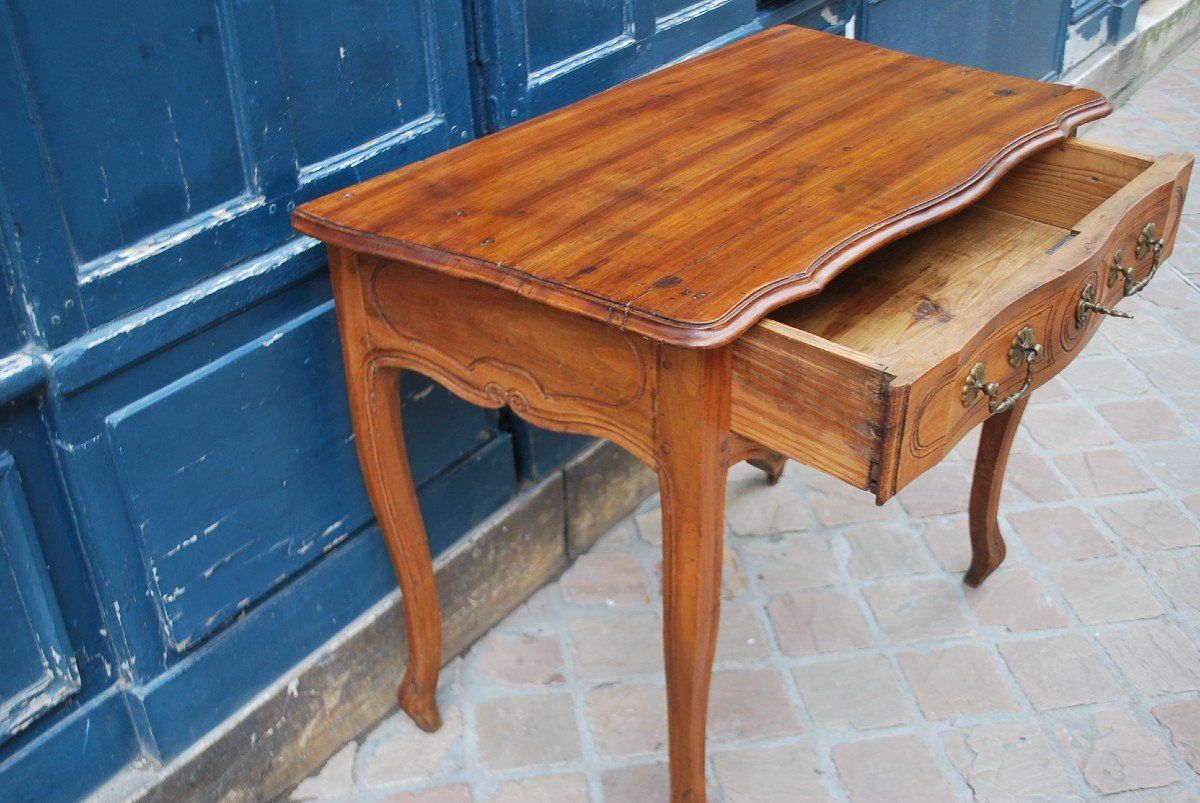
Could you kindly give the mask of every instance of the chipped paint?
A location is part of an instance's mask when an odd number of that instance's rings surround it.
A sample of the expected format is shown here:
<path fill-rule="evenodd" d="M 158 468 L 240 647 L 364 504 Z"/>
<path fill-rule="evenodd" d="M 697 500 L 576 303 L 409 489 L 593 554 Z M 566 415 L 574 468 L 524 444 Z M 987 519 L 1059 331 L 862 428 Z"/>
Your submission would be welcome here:
<path fill-rule="evenodd" d="M 205 454 L 176 469 L 174 473 L 178 475 L 182 474 L 194 467 L 201 464 L 207 460 L 209 455 Z"/>
<path fill-rule="evenodd" d="M 1099 7 L 1096 13 L 1070 26 L 1068 30 L 1063 52 L 1063 71 L 1069 70 L 1108 43 L 1108 21 L 1112 8 L 1106 4 Z"/>
<path fill-rule="evenodd" d="M 163 230 L 134 244 L 81 265 L 80 274 L 85 284 L 117 273 L 131 265 L 162 253 L 183 243 L 199 234 L 212 229 L 238 216 L 263 206 L 267 200 L 261 195 L 240 197 L 230 202 L 191 216 L 177 225 Z M 190 193 L 185 177 L 184 182 L 187 193 L 188 212 L 190 212 Z"/>
<path fill-rule="evenodd" d="M 429 133 L 444 125 L 445 120 L 440 114 L 429 112 L 399 128 L 365 142 L 353 148 L 326 159 L 304 167 L 300 170 L 300 181 L 302 185 L 313 181 L 326 175 L 355 167 L 373 158 L 383 151 L 391 149 Z"/>
<path fill-rule="evenodd" d="M 210 579 L 217 570 L 231 562 L 236 556 L 250 548 L 252 544 L 246 543 L 220 559 L 203 571 L 200 575 L 205 579 Z"/>
<path fill-rule="evenodd" d="M 22 350 L 4 357 L 0 359 L 0 403 L 6 402 L 31 391 L 45 381 L 48 371 L 48 359 L 45 352 L 35 346 L 29 345 Z"/>
<path fill-rule="evenodd" d="M 231 514 L 227 514 L 221 517 L 203 529 L 202 534 L 206 536 L 214 532 L 229 518 Z"/>
<path fill-rule="evenodd" d="M 164 553 L 164 558 L 170 558 L 189 546 L 193 545 L 199 541 L 199 534 L 193 534 L 192 536 L 186 539 L 171 549 Z"/>
<path fill-rule="evenodd" d="M 348 532 L 340 535 L 322 547 L 322 552 L 327 553 L 335 548 L 349 537 Z"/>
<path fill-rule="evenodd" d="M 57 438 L 53 440 L 55 446 L 60 450 L 68 454 L 72 454 L 84 452 L 87 448 L 95 445 L 100 442 L 102 435 L 96 435 L 77 444 L 70 443 Z"/>
<path fill-rule="evenodd" d="M 350 517 L 349 513 L 331 524 L 322 532 L 319 538 L 324 538 L 341 528 Z"/>

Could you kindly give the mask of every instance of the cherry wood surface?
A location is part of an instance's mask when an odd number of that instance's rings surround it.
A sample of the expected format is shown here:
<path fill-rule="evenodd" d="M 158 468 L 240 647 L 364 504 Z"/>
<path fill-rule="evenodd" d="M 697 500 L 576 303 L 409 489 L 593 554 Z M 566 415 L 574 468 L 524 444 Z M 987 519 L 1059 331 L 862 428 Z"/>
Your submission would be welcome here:
<path fill-rule="evenodd" d="M 963 382 L 978 363 L 997 399 L 1047 381 L 1077 354 L 1106 316 L 1077 316 L 1081 298 L 1112 307 L 1122 298 L 1123 281 L 1107 282 L 1118 256 L 1139 280 L 1153 269 L 1155 253 L 1136 255 L 1139 236 L 1153 222 L 1160 260 L 1171 253 L 1191 168 L 1191 156 L 1146 157 L 1065 138 L 1073 125 L 1107 112 L 1107 103 L 1092 93 L 957 68 L 797 29 L 774 29 L 537 120 L 302 207 L 294 216 L 296 228 L 327 240 L 357 446 L 366 482 L 403 594 L 409 648 L 399 703 L 425 730 L 440 727 L 436 690 L 442 627 L 430 555 L 405 450 L 398 387 L 400 369 L 424 372 L 469 402 L 511 410 L 541 427 L 609 438 L 656 470 L 662 497 L 664 639 L 671 801 L 705 801 L 705 721 L 719 615 L 725 486 L 728 467 L 747 459 L 776 481 L 787 457 L 797 459 L 885 499 L 940 460 L 969 429 L 985 421 L 970 502 L 971 584 L 982 582 L 1005 556 L 996 515 L 1008 452 L 1028 396 L 990 409 L 986 394 L 964 403 Z M 1027 328 L 1040 346 L 1032 373 L 1008 360 L 1015 336 Z"/>
<path fill-rule="evenodd" d="M 773 307 L 819 291 L 834 275 L 881 245 L 965 207 L 1029 154 L 1066 138 L 1076 126 L 1109 113 L 1110 105 L 1095 92 L 952 66 L 793 26 L 781 26 L 421 162 L 308 203 L 293 215 L 298 230 L 344 247 L 433 267 L 454 276 L 478 279 L 667 343 L 703 347 L 728 343 Z"/>

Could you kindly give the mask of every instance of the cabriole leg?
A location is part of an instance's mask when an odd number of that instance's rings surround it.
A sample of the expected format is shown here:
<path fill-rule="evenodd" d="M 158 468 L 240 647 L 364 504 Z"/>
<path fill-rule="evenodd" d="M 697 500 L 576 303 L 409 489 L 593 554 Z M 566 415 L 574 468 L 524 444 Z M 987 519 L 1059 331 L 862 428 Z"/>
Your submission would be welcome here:
<path fill-rule="evenodd" d="M 348 371 L 352 415 L 359 455 L 367 488 L 401 588 L 407 635 L 407 666 L 398 693 L 400 707 L 425 731 L 436 731 L 442 724 L 436 701 L 437 678 L 441 660 L 441 622 L 432 561 L 408 461 L 402 426 L 398 369 L 380 366 L 369 359 L 359 371 Z"/>
<path fill-rule="evenodd" d="M 1007 411 L 990 417 L 984 422 L 976 460 L 969 504 L 969 524 L 972 552 L 971 564 L 964 580 L 968 585 L 979 586 L 1002 562 L 1007 551 L 998 525 L 997 513 L 1006 466 L 1013 439 L 1028 401 L 1027 395 Z"/>
<path fill-rule="evenodd" d="M 659 366 L 659 393 L 656 412 L 657 453 L 663 516 L 664 643 L 667 687 L 671 799 L 674 803 L 700 803 L 705 800 L 705 731 L 709 686 L 719 620 L 724 506 L 729 438 L 729 351 L 689 351 L 663 348 Z"/>

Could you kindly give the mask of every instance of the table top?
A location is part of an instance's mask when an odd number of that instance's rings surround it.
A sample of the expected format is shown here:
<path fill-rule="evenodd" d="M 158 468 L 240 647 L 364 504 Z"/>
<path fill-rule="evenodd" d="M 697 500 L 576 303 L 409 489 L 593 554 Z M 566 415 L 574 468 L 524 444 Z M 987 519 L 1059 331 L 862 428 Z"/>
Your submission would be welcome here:
<path fill-rule="evenodd" d="M 297 229 L 329 243 L 504 287 L 545 303 L 672 344 L 707 348 L 730 342 L 773 308 L 819 291 L 833 276 L 880 246 L 966 207 L 1030 153 L 1067 138 L 1077 125 L 1105 116 L 1112 107 L 1096 92 L 958 67 L 791 26 L 780 26 L 307 204 L 292 216 Z"/>

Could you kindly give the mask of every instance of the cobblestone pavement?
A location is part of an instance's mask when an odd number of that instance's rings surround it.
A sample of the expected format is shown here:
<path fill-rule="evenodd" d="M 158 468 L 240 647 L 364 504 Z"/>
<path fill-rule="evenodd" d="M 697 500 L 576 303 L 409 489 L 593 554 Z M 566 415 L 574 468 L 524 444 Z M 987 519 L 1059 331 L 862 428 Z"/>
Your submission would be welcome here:
<path fill-rule="evenodd" d="M 780 486 L 769 488 L 744 464 L 731 473 L 724 601 L 709 724 L 709 786 L 712 799 L 734 802 L 1073 799 L 1200 801 L 1200 264 L 1200 192 L 1193 186 L 1175 254 L 1143 297 L 1125 302 L 1137 321 L 1109 321 L 1073 366 L 1035 394 L 1014 449 L 1001 512 L 1010 556 L 979 591 L 959 582 L 968 560 L 966 507 L 975 436 L 882 509 L 869 496 L 791 463 Z M 388 800 L 407 803 L 649 802 L 667 799 L 660 619 L 659 512 L 653 498 L 444 672 L 442 731 L 424 735 L 399 713 L 341 751 L 293 793 L 293 799 Z M 1084 136 L 1150 154 L 1200 149 L 1200 46 L 1193 46 L 1126 106 Z"/>

